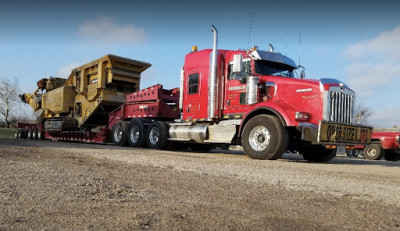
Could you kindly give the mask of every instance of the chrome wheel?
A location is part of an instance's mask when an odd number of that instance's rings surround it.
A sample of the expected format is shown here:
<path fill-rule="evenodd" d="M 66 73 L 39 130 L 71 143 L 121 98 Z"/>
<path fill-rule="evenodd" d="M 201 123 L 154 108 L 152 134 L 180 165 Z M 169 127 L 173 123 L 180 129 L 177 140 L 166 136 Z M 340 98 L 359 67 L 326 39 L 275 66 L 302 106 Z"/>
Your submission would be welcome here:
<path fill-rule="evenodd" d="M 152 145 L 154 145 L 158 143 L 160 137 L 160 133 L 157 127 L 153 127 L 149 132 L 149 140 Z"/>
<path fill-rule="evenodd" d="M 280 158 L 287 149 L 289 140 L 289 136 L 287 131 L 285 127 L 283 127 L 280 121 L 277 117 L 270 115 L 258 115 L 248 120 L 243 129 L 241 136 L 241 141 L 244 151 L 246 155 L 254 159 L 263 159 L 274 160 Z"/>
<path fill-rule="evenodd" d="M 134 143 L 137 143 L 138 142 L 140 137 L 139 128 L 136 126 L 132 126 L 129 132 L 130 132 L 129 135 L 130 140 Z"/>
<path fill-rule="evenodd" d="M 256 126 L 250 131 L 249 138 L 248 136 L 250 146 L 256 151 L 261 151 L 267 148 L 270 142 L 271 138 L 271 137 L 270 133 L 266 127 L 262 126 Z"/>
<path fill-rule="evenodd" d="M 127 131 L 126 126 L 127 128 L 127 123 L 124 121 L 117 121 L 119 122 L 115 123 L 111 130 L 111 140 L 115 145 L 122 146 L 126 146 L 128 138 Z"/>
<path fill-rule="evenodd" d="M 121 141 L 123 134 L 123 130 L 122 126 L 117 126 L 113 134 L 114 138 L 114 141 L 119 142 Z"/>
<path fill-rule="evenodd" d="M 168 141 L 168 128 L 166 123 L 161 121 L 154 121 L 149 127 L 149 129 L 147 135 L 147 144 L 149 148 L 158 149 L 164 149 L 167 147 Z"/>

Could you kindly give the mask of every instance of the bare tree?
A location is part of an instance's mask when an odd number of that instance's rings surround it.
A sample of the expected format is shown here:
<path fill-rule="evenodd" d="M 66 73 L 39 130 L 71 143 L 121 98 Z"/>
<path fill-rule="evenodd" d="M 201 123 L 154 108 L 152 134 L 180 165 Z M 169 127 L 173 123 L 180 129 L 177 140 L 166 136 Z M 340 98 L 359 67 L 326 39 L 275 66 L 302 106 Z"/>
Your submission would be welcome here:
<path fill-rule="evenodd" d="M 360 124 L 365 125 L 369 124 L 369 118 L 373 113 L 373 112 L 370 108 L 366 106 L 362 103 L 360 103 L 356 105 L 356 109 L 355 114 L 356 112 L 356 118 L 357 124 Z"/>
<path fill-rule="evenodd" d="M 10 117 L 13 110 L 17 108 L 19 102 L 19 98 L 18 94 L 20 90 L 19 85 L 17 78 L 13 78 L 13 80 L 11 80 L 7 78 L 6 78 L 0 81 L 0 115 L 2 115 L 6 124 L 6 127 L 9 127 L 10 121 Z"/>

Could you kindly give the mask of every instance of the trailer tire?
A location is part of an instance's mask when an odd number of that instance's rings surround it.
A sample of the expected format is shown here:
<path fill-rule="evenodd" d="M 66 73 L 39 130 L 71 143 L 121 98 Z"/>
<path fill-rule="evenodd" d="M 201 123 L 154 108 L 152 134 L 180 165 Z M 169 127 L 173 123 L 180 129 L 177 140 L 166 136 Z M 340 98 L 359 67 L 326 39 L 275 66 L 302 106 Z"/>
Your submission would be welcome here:
<path fill-rule="evenodd" d="M 388 161 L 399 161 L 400 159 L 400 153 L 398 153 L 395 151 L 391 149 L 388 149 L 384 150 L 384 159 Z"/>
<path fill-rule="evenodd" d="M 114 144 L 118 146 L 126 146 L 128 141 L 127 142 L 126 127 L 123 121 L 119 121 L 115 123 L 111 130 L 111 139 Z"/>
<path fill-rule="evenodd" d="M 21 128 L 19 128 L 15 130 L 15 137 L 16 139 L 20 139 L 23 138 L 23 131 L 25 131 Z"/>
<path fill-rule="evenodd" d="M 128 140 L 129 145 L 132 147 L 144 147 L 146 146 L 146 142 L 147 126 L 144 125 L 144 120 L 142 119 L 141 119 L 136 118 L 132 119 L 129 125 L 127 134 Z"/>
<path fill-rule="evenodd" d="M 17 139 L 21 138 L 22 129 L 20 128 L 19 128 L 15 130 L 15 138 Z"/>
<path fill-rule="evenodd" d="M 18 138 L 22 139 L 26 138 L 27 132 L 26 130 L 22 128 L 23 129 L 20 129 L 19 137 Z"/>
<path fill-rule="evenodd" d="M 39 130 L 38 129 L 37 138 L 39 140 L 43 140 L 44 138 L 44 132 Z"/>
<path fill-rule="evenodd" d="M 27 132 L 27 134 L 26 138 L 28 139 L 32 139 L 32 136 L 33 132 L 32 128 L 29 128 Z"/>
<path fill-rule="evenodd" d="M 385 151 L 383 149 L 380 144 L 381 143 L 373 143 L 366 146 L 363 151 L 365 157 L 370 160 L 380 160 L 383 156 Z"/>
<path fill-rule="evenodd" d="M 241 138 L 241 141 L 245 154 L 251 158 L 256 159 L 265 159 L 272 160 L 279 159 L 283 155 L 286 150 L 288 146 L 289 139 L 288 132 L 282 125 L 277 117 L 270 115 L 257 115 L 249 120 L 244 127 Z"/>
<path fill-rule="evenodd" d="M 37 129 L 33 129 L 32 132 L 32 139 L 36 140 L 38 137 L 38 130 Z"/>
<path fill-rule="evenodd" d="M 168 127 L 165 122 L 159 121 L 154 121 L 149 127 L 147 134 L 147 144 L 149 148 L 156 149 L 164 149 L 167 147 L 168 143 Z"/>
<path fill-rule="evenodd" d="M 307 146 L 303 146 L 299 148 L 299 152 L 302 157 L 306 160 L 311 162 L 322 163 L 327 162 L 333 159 L 336 155 L 336 149 L 326 149 L 325 147 L 318 145 L 309 145 Z"/>

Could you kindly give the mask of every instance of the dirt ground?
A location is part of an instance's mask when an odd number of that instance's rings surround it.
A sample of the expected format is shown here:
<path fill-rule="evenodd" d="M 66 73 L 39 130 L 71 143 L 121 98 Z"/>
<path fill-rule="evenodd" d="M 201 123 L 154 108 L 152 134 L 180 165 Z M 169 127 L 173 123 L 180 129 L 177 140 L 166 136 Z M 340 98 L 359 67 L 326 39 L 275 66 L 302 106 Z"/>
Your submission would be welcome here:
<path fill-rule="evenodd" d="M 176 151 L 162 151 L 105 145 L 87 144 L 47 141 L 36 141 L 9 139 L 0 139 L 0 230 L 273 230 L 400 230 L 400 162 L 375 161 L 338 157 L 326 164 L 308 163 L 295 154 L 285 154 L 282 159 L 274 161 L 258 161 L 247 158 L 242 152 L 214 150 L 210 153 L 195 153 Z"/>

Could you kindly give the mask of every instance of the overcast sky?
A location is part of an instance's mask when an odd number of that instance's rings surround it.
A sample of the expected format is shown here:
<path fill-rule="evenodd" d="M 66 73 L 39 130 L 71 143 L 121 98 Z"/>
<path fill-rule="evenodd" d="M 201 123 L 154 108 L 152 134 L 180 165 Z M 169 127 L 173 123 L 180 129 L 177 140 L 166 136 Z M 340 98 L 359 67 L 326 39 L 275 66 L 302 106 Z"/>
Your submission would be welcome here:
<path fill-rule="evenodd" d="M 200 49 L 211 48 L 212 40 L 211 25 L 215 25 L 219 31 L 219 48 L 226 49 L 247 48 L 257 44 L 261 49 L 268 49 L 268 43 L 273 44 L 276 51 L 289 56 L 306 67 L 307 78 L 336 78 L 348 84 L 356 91 L 358 102 L 370 107 L 374 113 L 370 120 L 371 124 L 378 127 L 387 127 L 400 126 L 400 93 L 398 89 L 400 82 L 400 1 L 285 1 L 226 1 L 103 1 L 52 1 L 48 0 L 26 1 L 13 0 L 0 4 L 0 78 L 18 78 L 24 91 L 31 92 L 36 89 L 36 83 L 39 79 L 50 76 L 68 77 L 72 69 L 106 54 L 113 54 L 148 62 L 153 65 L 143 75 L 141 87 L 145 87 L 160 83 L 166 88 L 173 88 L 179 86 L 179 73 L 184 61 L 184 57 L 190 50 L 192 45 L 197 45 Z M 301 38 L 299 47 L 299 32 Z"/>

